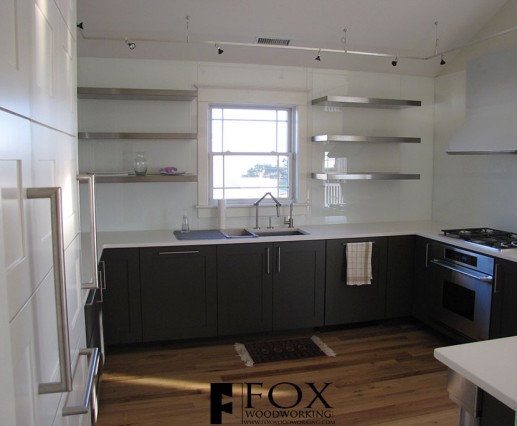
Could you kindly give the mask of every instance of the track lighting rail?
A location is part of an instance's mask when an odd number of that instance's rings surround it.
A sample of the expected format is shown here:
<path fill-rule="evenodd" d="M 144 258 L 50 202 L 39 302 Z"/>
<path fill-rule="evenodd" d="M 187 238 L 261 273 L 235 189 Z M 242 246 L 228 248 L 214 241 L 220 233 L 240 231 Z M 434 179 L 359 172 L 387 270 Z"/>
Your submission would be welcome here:
<path fill-rule="evenodd" d="M 136 42 L 149 42 L 170 43 L 198 45 L 205 44 L 215 46 L 219 55 L 223 53 L 223 49 L 219 46 L 228 46 L 256 48 L 283 49 L 314 52 L 317 56 L 314 58 L 321 61 L 321 54 L 326 53 L 355 55 L 385 58 L 392 58 L 392 65 L 396 66 L 400 60 L 414 60 L 427 61 L 436 58 L 440 58 L 441 65 L 445 64 L 444 56 L 448 54 L 464 48 L 479 44 L 492 39 L 517 31 L 517 26 L 515 26 L 474 41 L 439 52 L 437 42 L 434 54 L 428 56 L 408 55 L 402 55 L 391 53 L 368 51 L 352 50 L 345 46 L 341 49 L 335 49 L 305 46 L 287 45 L 263 44 L 217 40 L 201 40 L 195 41 L 188 35 L 187 40 L 147 38 L 131 38 L 130 43 L 127 38 L 122 38 L 87 36 L 84 33 L 83 22 L 77 25 L 82 39 L 87 40 L 120 41 L 125 43 L 133 51 Z"/>

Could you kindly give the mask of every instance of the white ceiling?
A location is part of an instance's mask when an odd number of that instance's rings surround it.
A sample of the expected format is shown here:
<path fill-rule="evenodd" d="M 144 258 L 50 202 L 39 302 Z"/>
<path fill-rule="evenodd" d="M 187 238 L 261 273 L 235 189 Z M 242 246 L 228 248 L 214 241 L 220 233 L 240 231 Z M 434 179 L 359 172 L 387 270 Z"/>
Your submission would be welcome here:
<path fill-rule="evenodd" d="M 508 0 L 78 0 L 77 21 L 83 22 L 84 28 L 78 36 L 78 53 L 80 57 L 109 57 L 184 60 L 344 69 L 378 72 L 393 72 L 434 77 L 440 72 L 439 57 L 426 60 L 405 58 L 410 57 L 426 58 L 435 54 L 436 30 L 438 30 L 438 53 L 465 45 L 475 39 L 479 31 L 503 6 Z M 229 45 L 230 42 L 256 44 L 258 37 L 289 39 L 291 47 L 311 47 L 314 51 Z M 345 46 L 347 50 L 383 53 L 400 57 L 397 68 L 391 65 L 392 58 L 366 56 L 344 53 Z M 318 49 L 333 49 L 343 51 L 338 53 L 322 52 L 320 63 L 314 60 Z M 219 56 L 214 44 L 208 41 L 217 41 L 225 51 Z M 136 43 L 135 50 L 130 50 L 124 42 L 125 38 Z M 453 53 L 448 53 L 445 60 L 453 58 Z M 187 31 L 187 16 L 190 17 Z M 346 45 L 342 40 L 346 34 Z"/>

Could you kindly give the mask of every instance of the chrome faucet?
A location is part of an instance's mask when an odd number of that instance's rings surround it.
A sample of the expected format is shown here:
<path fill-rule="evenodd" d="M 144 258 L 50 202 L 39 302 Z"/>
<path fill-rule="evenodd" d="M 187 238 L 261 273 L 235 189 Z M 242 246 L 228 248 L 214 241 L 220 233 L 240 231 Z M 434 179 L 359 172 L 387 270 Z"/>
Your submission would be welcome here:
<path fill-rule="evenodd" d="M 285 217 L 284 220 L 284 224 L 287 224 L 289 228 L 294 228 L 294 224 L 293 209 L 294 202 L 292 201 L 290 204 L 289 216 Z"/>
<path fill-rule="evenodd" d="M 267 197 L 268 195 L 272 198 L 276 205 L 277 215 L 278 218 L 280 215 L 279 208 L 281 207 L 281 203 L 270 193 L 272 192 L 268 192 L 253 204 L 255 206 L 256 210 L 256 225 L 254 229 L 260 229 L 259 224 L 259 205 L 263 199 Z"/>

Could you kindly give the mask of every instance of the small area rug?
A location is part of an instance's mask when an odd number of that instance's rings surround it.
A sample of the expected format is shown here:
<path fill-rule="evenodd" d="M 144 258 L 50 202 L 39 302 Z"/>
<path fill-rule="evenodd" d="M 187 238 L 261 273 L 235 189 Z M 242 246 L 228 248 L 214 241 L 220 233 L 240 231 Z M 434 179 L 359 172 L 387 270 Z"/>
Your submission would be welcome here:
<path fill-rule="evenodd" d="M 263 363 L 286 360 L 291 360 L 323 356 L 329 356 L 333 357 L 337 354 L 331 349 L 316 336 L 311 337 L 261 342 L 251 342 L 243 344 L 239 343 L 234 344 L 235 349 L 246 366 L 251 367 L 256 363 Z"/>

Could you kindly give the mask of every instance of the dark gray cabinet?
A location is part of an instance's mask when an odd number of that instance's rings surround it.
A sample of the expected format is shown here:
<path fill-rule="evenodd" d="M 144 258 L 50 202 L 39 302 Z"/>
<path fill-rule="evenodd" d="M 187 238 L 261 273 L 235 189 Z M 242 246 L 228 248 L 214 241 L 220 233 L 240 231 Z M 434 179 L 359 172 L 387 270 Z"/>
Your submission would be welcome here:
<path fill-rule="evenodd" d="M 218 245 L 218 330 L 220 335 L 277 330 L 284 330 L 319 326 L 323 324 L 324 308 L 325 262 L 325 241 L 294 241 L 287 242 Z"/>
<path fill-rule="evenodd" d="M 492 312 L 490 334 L 490 338 L 508 337 L 517 335 L 517 311 L 515 307 L 517 306 L 517 263 L 508 261 L 503 259 L 496 259 L 496 272 L 492 303 Z"/>
<path fill-rule="evenodd" d="M 339 239 L 327 241 L 326 264 L 325 321 L 325 325 L 334 325 L 383 319 L 385 315 L 386 285 L 387 257 L 387 238 L 354 239 Z M 372 281 L 371 285 L 351 286 L 346 284 L 346 243 L 363 242 L 372 240 Z"/>
<path fill-rule="evenodd" d="M 267 331 L 272 330 L 272 282 L 273 278 L 271 253 L 273 248 L 271 243 L 251 243 L 247 244 L 236 244 L 218 245 L 217 250 L 217 274 L 218 290 L 217 295 L 218 317 L 218 335 L 224 335 L 240 334 Z"/>
<path fill-rule="evenodd" d="M 421 237 L 416 237 L 415 244 L 414 269 L 413 292 L 412 314 L 414 317 L 427 324 L 431 324 L 431 318 L 430 316 L 432 304 L 428 301 L 434 300 L 434 292 L 438 290 L 432 287 L 432 275 L 428 267 L 427 260 L 428 246 L 431 240 Z"/>
<path fill-rule="evenodd" d="M 415 248 L 415 236 L 410 235 L 406 236 L 388 237 L 387 260 L 386 308 L 386 318 L 397 318 L 411 315 L 412 297 L 412 292 L 414 273 L 413 269 Z"/>
<path fill-rule="evenodd" d="M 273 330 L 282 330 L 320 326 L 324 323 L 325 254 L 325 241 L 293 241 L 293 242 L 273 243 Z"/>
<path fill-rule="evenodd" d="M 175 246 L 173 247 L 140 248 L 142 329 L 144 341 L 153 341 L 215 336 L 217 332 L 216 258 L 216 246 Z"/>
<path fill-rule="evenodd" d="M 102 260 L 104 264 L 105 278 L 102 309 L 103 313 L 103 320 L 104 340 L 106 345 L 133 343 L 142 341 L 142 328 L 140 282 L 139 249 L 135 248 L 125 249 L 107 249 L 103 251 Z"/>
<path fill-rule="evenodd" d="M 482 392 L 482 397 L 481 416 L 479 424 L 481 426 L 515 426 L 515 411 L 486 392 Z"/>

